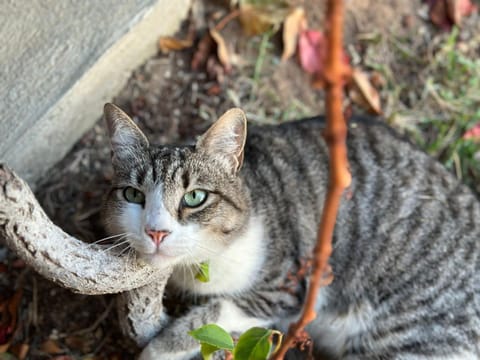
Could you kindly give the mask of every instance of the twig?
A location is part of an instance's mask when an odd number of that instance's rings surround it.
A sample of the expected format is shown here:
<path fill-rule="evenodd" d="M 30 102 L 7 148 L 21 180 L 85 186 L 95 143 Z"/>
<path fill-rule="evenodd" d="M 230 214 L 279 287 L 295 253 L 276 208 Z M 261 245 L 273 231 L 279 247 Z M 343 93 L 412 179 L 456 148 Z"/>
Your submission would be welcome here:
<path fill-rule="evenodd" d="M 291 325 L 284 341 L 278 352 L 272 358 L 276 360 L 283 359 L 287 351 L 294 345 L 296 340 L 302 333 L 306 325 L 316 318 L 315 306 L 319 289 L 333 281 L 333 276 L 328 261 L 332 251 L 332 238 L 341 197 L 344 190 L 351 183 L 351 176 L 348 170 L 346 143 L 347 129 L 342 110 L 342 100 L 344 77 L 348 72 L 342 60 L 343 14 L 343 0 L 329 0 L 327 5 L 328 33 L 328 50 L 325 73 L 327 125 L 324 135 L 330 154 L 329 183 L 318 233 L 317 243 L 314 252 L 314 266 L 306 299 L 300 319 Z"/>
<path fill-rule="evenodd" d="M 241 13 L 242 12 L 238 9 L 236 9 L 228 14 L 217 23 L 214 28 L 215 30 L 220 31 L 232 20 L 239 16 Z"/>
<path fill-rule="evenodd" d="M 92 324 L 86 328 L 75 331 L 67 335 L 70 336 L 78 336 L 83 335 L 94 332 L 107 317 L 113 308 L 114 304 L 115 304 L 114 300 L 111 300 L 101 315 L 95 320 L 93 324 Z"/>

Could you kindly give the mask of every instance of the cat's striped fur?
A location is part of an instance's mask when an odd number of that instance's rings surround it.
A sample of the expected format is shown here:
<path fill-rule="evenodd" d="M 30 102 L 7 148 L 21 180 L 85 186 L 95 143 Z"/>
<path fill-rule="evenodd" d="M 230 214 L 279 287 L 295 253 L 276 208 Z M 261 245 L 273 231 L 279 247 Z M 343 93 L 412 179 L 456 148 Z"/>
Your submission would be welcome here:
<path fill-rule="evenodd" d="M 242 115 L 239 111 L 227 113 L 194 147 L 151 146 L 120 110 L 108 105 L 105 112 L 113 143 L 115 177 L 114 189 L 132 186 L 147 194 L 144 209 L 126 210 L 129 205 L 117 190 L 111 191 L 106 204 L 109 231 L 139 233 L 132 236 L 131 244 L 153 262 L 179 263 L 171 281 L 174 288 L 203 297 L 204 304 L 195 307 L 183 317 L 171 321 L 141 354 L 144 359 L 187 359 L 197 356 L 199 348 L 186 332 L 207 323 L 218 323 L 233 332 L 243 331 L 252 326 L 283 326 L 296 317 L 303 303 L 307 284 L 306 280 L 295 276 L 312 251 L 327 185 L 328 165 L 327 149 L 321 134 L 325 121 L 320 117 L 272 126 L 250 126 L 243 153 Z M 348 154 L 353 180 L 342 201 L 335 230 L 334 249 L 330 262 L 335 276 L 333 283 L 320 291 L 318 302 L 318 319 L 309 327 L 318 353 L 331 358 L 368 359 L 480 359 L 480 203 L 471 190 L 460 183 L 438 163 L 400 137 L 385 125 L 369 119 L 356 117 L 349 120 Z M 172 226 L 184 235 L 173 239 L 189 248 L 186 254 L 179 250 L 171 257 L 145 253 L 149 239 L 142 237 L 144 222 L 129 217 L 144 217 L 151 207 L 148 201 L 162 201 L 156 216 L 165 211 Z M 184 193 L 191 190 L 192 184 L 208 189 L 213 199 L 197 209 L 184 209 L 179 204 Z M 210 259 L 211 282 L 206 284 L 195 280 L 195 263 Z"/>

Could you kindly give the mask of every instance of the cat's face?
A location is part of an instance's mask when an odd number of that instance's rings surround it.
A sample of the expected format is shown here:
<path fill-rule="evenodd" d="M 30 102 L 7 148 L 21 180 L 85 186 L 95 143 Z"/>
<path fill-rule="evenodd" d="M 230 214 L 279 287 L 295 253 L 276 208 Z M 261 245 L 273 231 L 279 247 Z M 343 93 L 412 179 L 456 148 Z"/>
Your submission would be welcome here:
<path fill-rule="evenodd" d="M 147 139 L 127 115 L 113 105 L 106 104 L 105 115 L 111 139 L 114 174 L 113 187 L 104 206 L 105 223 L 108 231 L 113 235 L 125 233 L 130 244 L 140 256 L 155 265 L 200 263 L 221 253 L 238 234 L 243 231 L 248 217 L 248 201 L 243 184 L 237 174 L 242 164 L 246 129 L 245 117 L 242 111 L 234 108 L 220 118 L 198 141 L 195 146 L 175 147 L 169 146 L 151 147 Z"/>

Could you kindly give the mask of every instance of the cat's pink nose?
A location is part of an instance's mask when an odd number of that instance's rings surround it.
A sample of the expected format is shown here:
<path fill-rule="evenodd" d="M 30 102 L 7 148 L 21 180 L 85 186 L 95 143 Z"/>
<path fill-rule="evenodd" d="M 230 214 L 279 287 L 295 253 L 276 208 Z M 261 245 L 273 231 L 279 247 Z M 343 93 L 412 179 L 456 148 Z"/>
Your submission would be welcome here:
<path fill-rule="evenodd" d="M 167 237 L 170 233 L 169 231 L 161 230 L 144 229 L 147 234 L 152 240 L 156 246 L 159 246 L 162 241 L 163 241 L 165 237 Z"/>

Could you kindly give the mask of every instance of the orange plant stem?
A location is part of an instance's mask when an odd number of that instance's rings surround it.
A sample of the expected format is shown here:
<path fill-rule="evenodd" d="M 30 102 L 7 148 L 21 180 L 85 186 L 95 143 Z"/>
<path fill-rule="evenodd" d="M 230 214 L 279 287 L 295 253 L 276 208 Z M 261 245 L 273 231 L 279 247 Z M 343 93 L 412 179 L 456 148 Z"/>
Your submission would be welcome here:
<path fill-rule="evenodd" d="M 327 15 L 328 27 L 327 31 L 328 49 L 325 72 L 326 94 L 326 104 L 327 126 L 324 135 L 330 152 L 329 177 L 329 184 L 318 232 L 317 243 L 314 250 L 313 270 L 310 279 L 308 292 L 300 319 L 291 325 L 287 334 L 280 348 L 273 356 L 273 360 L 279 360 L 283 359 L 287 351 L 295 344 L 295 340 L 301 336 L 305 326 L 316 318 L 315 305 L 320 287 L 328 284 L 333 280 L 328 262 L 332 249 L 332 239 L 339 206 L 344 189 L 350 185 L 351 179 L 348 166 L 346 143 L 347 127 L 343 116 L 342 105 L 343 85 L 347 70 L 342 58 L 343 18 L 343 0 L 328 0 Z"/>

